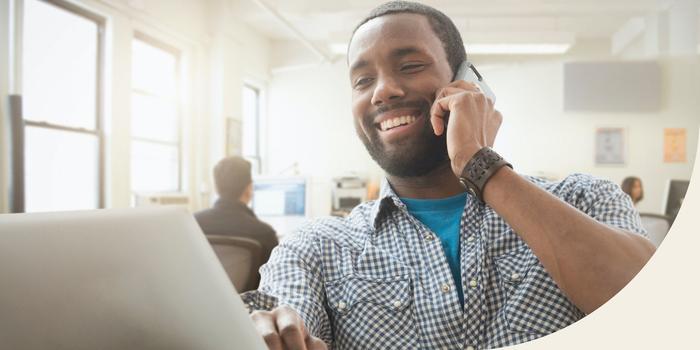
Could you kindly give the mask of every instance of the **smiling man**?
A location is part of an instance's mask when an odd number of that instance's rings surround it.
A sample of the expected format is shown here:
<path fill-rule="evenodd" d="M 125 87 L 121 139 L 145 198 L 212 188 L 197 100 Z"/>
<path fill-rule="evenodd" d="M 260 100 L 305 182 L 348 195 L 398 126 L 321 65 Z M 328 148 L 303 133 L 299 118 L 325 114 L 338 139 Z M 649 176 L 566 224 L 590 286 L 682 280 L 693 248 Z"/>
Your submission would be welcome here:
<path fill-rule="evenodd" d="M 281 243 L 263 269 L 260 289 L 243 295 L 257 328 L 271 349 L 478 349 L 499 347 L 528 341 L 556 331 L 586 316 L 612 297 L 633 278 L 654 252 L 628 197 L 615 184 L 577 173 L 555 183 L 518 174 L 491 148 L 503 117 L 474 84 L 452 80 L 460 64 L 466 57 L 461 37 L 450 19 L 435 9 L 417 3 L 395 1 L 376 7 L 354 31 L 348 51 L 355 129 L 371 155 L 387 174 L 378 200 L 358 205 L 348 217 L 315 220 Z"/>

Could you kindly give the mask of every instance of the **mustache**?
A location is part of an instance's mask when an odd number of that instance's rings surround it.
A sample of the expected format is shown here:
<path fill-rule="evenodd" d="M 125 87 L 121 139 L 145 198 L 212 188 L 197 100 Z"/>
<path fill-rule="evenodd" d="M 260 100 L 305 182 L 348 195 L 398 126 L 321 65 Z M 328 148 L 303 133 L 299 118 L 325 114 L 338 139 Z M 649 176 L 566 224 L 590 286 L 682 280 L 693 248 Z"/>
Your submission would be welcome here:
<path fill-rule="evenodd" d="M 385 113 L 392 110 L 404 108 L 412 108 L 419 109 L 422 111 L 429 111 L 432 104 L 427 101 L 421 100 L 417 100 L 415 101 L 405 101 L 399 102 L 389 105 L 384 105 L 377 108 L 376 110 L 365 115 L 364 120 L 366 124 L 372 124 L 378 115 Z"/>

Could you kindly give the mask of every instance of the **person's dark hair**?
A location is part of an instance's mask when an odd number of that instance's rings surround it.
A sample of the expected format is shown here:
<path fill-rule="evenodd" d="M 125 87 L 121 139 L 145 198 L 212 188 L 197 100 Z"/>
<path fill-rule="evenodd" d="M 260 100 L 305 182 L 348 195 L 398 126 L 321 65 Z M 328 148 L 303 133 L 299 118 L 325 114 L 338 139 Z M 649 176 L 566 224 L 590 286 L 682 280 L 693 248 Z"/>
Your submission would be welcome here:
<path fill-rule="evenodd" d="M 452 70 L 453 75 L 456 74 L 459 66 L 467 57 L 463 42 L 460 33 L 450 18 L 438 10 L 429 6 L 414 2 L 404 1 L 391 1 L 380 5 L 373 9 L 355 28 L 352 33 L 351 40 L 358 28 L 372 19 L 383 16 L 392 14 L 409 13 L 422 15 L 427 18 L 433 31 L 441 41 L 445 50 L 448 62 Z"/>
<path fill-rule="evenodd" d="M 635 204 L 643 199 L 644 195 L 644 193 L 641 180 L 639 177 L 633 176 L 629 176 L 624 179 L 621 185 L 621 189 L 627 194 L 628 194 Z M 632 189 L 637 181 L 639 182 L 640 186 L 641 189 L 639 198 L 635 199 L 636 198 L 632 198 Z"/>
<path fill-rule="evenodd" d="M 216 189 L 220 197 L 231 200 L 238 200 L 243 193 L 246 187 L 252 182 L 251 171 L 251 163 L 241 157 L 235 156 L 227 157 L 219 161 L 214 168 L 214 177 Z"/>

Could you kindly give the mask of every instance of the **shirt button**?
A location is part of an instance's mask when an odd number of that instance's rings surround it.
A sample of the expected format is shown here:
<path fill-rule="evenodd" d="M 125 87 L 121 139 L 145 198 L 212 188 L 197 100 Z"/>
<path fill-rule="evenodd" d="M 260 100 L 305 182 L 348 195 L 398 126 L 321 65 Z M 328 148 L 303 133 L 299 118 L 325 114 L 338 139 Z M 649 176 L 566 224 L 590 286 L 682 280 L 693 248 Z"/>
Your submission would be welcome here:
<path fill-rule="evenodd" d="M 469 283 L 469 284 L 472 288 L 477 287 L 478 283 L 476 279 L 472 279 Z"/>
<path fill-rule="evenodd" d="M 520 279 L 520 275 L 517 273 L 513 273 L 511 276 L 511 280 L 518 280 Z"/>
<path fill-rule="evenodd" d="M 400 300 L 397 300 L 393 302 L 393 306 L 396 308 L 402 307 L 401 306 L 402 304 Z"/>
<path fill-rule="evenodd" d="M 347 305 L 346 304 L 345 302 L 341 301 L 337 303 L 337 308 L 342 311 L 343 310 L 345 309 Z"/>
<path fill-rule="evenodd" d="M 434 239 L 434 235 L 430 234 L 427 234 L 424 236 L 425 240 L 430 241 L 432 241 Z"/>
<path fill-rule="evenodd" d="M 470 346 L 468 346 L 467 345 L 466 350 L 475 350 L 474 347 Z"/>
<path fill-rule="evenodd" d="M 473 235 L 471 235 L 467 237 L 467 241 L 470 242 L 472 242 L 474 239 Z"/>
<path fill-rule="evenodd" d="M 443 284 L 442 284 L 440 288 L 441 288 L 441 291 L 446 293 L 450 291 L 450 287 L 449 284 L 445 283 Z"/>

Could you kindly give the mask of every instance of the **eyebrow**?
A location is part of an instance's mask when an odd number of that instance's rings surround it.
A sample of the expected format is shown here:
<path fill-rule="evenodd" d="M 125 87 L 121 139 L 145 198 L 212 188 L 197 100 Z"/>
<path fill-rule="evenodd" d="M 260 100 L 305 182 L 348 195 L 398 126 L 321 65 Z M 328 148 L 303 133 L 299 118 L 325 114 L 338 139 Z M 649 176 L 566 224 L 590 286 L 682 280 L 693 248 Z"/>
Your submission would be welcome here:
<path fill-rule="evenodd" d="M 408 55 L 422 52 L 418 48 L 411 46 L 407 46 L 409 47 L 404 47 L 393 49 L 389 56 L 393 59 L 398 59 Z M 370 61 L 364 60 L 359 60 L 353 64 L 350 68 L 351 73 L 355 71 L 368 65 Z"/>

